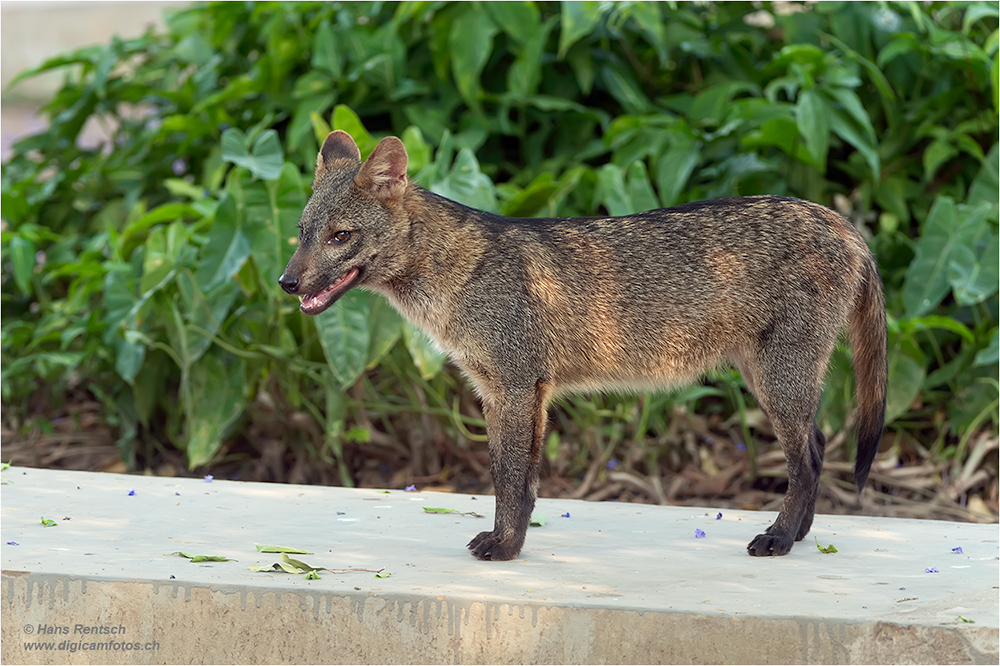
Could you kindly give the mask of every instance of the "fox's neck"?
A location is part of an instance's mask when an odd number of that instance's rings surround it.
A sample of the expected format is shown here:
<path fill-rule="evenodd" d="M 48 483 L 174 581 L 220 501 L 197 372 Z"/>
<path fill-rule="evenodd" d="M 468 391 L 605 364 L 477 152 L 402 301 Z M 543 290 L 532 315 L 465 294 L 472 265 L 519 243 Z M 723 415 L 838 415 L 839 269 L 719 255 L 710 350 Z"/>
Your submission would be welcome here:
<path fill-rule="evenodd" d="M 407 319 L 426 331 L 444 347 L 448 347 L 448 328 L 458 298 L 486 247 L 484 213 L 461 205 L 412 184 L 406 194 L 402 205 L 408 219 L 407 237 L 399 250 L 397 269 L 380 290 Z"/>

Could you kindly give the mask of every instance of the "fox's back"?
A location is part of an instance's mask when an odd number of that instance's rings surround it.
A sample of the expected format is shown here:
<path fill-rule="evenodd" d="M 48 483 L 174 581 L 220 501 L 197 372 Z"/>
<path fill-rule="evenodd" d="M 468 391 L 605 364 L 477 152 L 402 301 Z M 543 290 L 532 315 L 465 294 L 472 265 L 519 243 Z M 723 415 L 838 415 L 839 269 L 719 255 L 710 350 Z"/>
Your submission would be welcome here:
<path fill-rule="evenodd" d="M 520 302 L 528 329 L 537 330 L 545 344 L 534 350 L 553 373 L 556 383 L 569 389 L 615 385 L 632 388 L 685 382 L 759 343 L 778 318 L 785 324 L 799 320 L 804 343 L 810 336 L 827 337 L 842 328 L 860 280 L 861 266 L 870 255 L 860 235 L 843 217 L 819 205 L 796 199 L 762 196 L 704 202 L 621 217 L 514 220 L 499 218 L 487 226 L 491 252 L 484 254 L 482 275 L 508 275 L 498 281 L 505 290 L 514 278 L 524 286 L 504 295 L 493 285 L 476 284 L 471 293 Z M 524 350 L 526 341 L 516 342 Z"/>

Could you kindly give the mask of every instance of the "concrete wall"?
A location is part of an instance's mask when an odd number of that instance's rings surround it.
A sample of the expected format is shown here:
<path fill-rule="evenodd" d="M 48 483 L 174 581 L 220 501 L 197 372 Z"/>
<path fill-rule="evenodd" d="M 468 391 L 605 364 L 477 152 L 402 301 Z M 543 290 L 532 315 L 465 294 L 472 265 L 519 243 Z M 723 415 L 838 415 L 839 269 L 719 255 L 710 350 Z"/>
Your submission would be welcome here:
<path fill-rule="evenodd" d="M 23 82 L 8 90 L 8 85 L 19 72 L 38 65 L 51 57 L 83 47 L 107 43 L 115 34 L 126 39 L 141 35 L 151 24 L 164 29 L 163 13 L 166 8 L 182 6 L 190 3 L 177 1 L 117 2 L 98 0 L 85 2 L 14 0 L 4 0 L 0 6 L 0 63 L 3 105 L 37 103 L 48 98 L 61 84 L 63 73 L 51 73 Z"/>

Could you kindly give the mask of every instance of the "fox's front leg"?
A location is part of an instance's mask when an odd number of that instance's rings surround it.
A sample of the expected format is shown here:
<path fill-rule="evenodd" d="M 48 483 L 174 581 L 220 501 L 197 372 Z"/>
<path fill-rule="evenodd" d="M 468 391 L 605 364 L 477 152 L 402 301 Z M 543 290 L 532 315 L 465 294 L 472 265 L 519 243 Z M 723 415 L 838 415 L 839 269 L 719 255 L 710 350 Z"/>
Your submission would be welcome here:
<path fill-rule="evenodd" d="M 484 399 L 484 414 L 486 418 L 490 457 L 490 467 L 495 489 L 496 506 L 494 530 L 478 534 L 468 545 L 476 557 L 486 560 L 510 560 L 518 555 L 524 542 L 537 494 L 539 475 L 539 464 L 547 419 L 547 402 L 551 392 L 547 382 L 539 380 L 532 389 L 506 393 L 492 400 L 488 397 Z"/>

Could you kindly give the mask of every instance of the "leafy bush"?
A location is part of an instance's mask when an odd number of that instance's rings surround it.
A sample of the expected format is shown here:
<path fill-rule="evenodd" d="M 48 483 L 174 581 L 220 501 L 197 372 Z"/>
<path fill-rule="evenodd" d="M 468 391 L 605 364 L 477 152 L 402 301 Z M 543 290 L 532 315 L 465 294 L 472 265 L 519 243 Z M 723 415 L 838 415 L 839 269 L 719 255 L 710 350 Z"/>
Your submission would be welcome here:
<path fill-rule="evenodd" d="M 401 135 L 409 153 L 411 177 L 426 188 L 479 208 L 517 216 L 618 214 L 722 196 L 770 193 L 803 197 L 839 209 L 867 235 L 881 265 L 890 315 L 889 456 L 953 462 L 956 474 L 969 459 L 972 435 L 997 428 L 998 13 L 995 3 L 752 5 L 576 2 L 406 3 L 218 3 L 169 12 L 167 32 L 80 50 L 21 75 L 63 68 L 66 83 L 46 108 L 49 129 L 19 142 L 2 175 L 2 396 L 6 411 L 23 429 L 40 428 L 71 391 L 86 391 L 101 402 L 130 466 L 146 464 L 164 447 L 184 450 L 190 468 L 253 453 L 336 469 L 342 483 L 375 482 L 377 461 L 409 459 L 412 474 L 447 476 L 447 466 L 464 462 L 484 472 L 468 445 L 485 431 L 474 397 L 428 342 L 379 298 L 355 291 L 317 319 L 304 318 L 274 284 L 291 253 L 317 147 L 331 127 L 350 131 L 366 156 L 381 135 Z M 671 415 L 701 413 L 721 423 L 736 411 L 752 458 L 755 434 L 737 373 L 720 371 L 706 384 L 670 396 L 579 397 L 560 404 L 546 454 L 556 473 L 574 476 L 616 457 L 642 476 L 698 458 L 695 450 L 661 448 L 672 436 Z M 829 432 L 845 429 L 853 403 L 847 350 L 837 349 L 820 418 Z M 110 141 L 90 148 L 79 140 L 85 124 L 103 122 Z"/>

